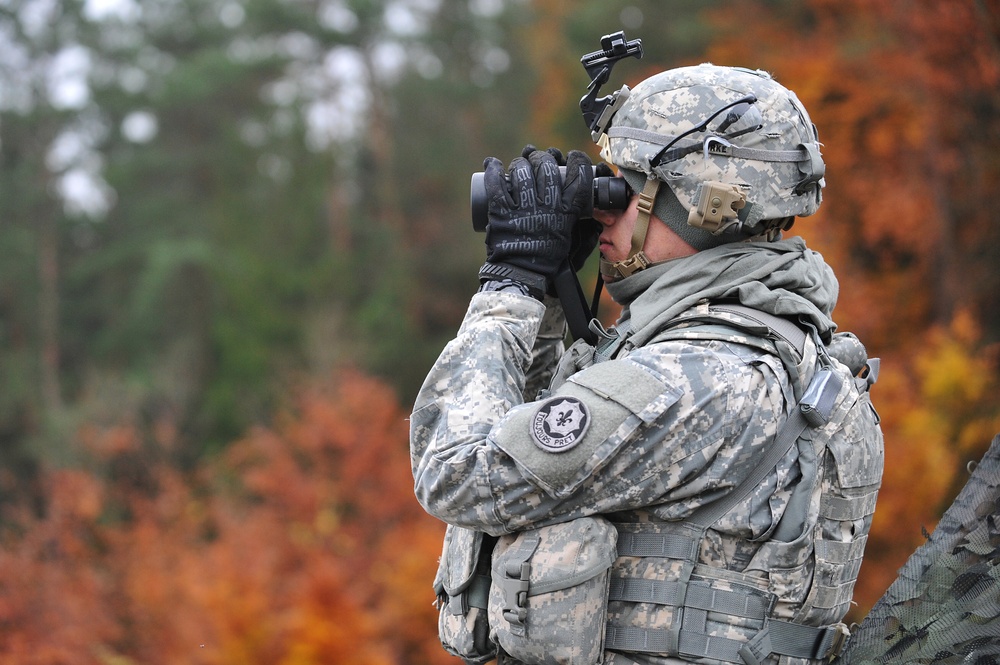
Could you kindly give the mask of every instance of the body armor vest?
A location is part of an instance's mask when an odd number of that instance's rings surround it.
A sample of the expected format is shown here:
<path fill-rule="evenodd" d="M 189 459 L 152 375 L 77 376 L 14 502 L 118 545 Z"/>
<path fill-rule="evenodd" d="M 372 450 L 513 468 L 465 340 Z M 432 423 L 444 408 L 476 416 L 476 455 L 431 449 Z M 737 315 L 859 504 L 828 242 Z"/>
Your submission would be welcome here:
<path fill-rule="evenodd" d="M 849 606 L 870 527 L 882 470 L 882 437 L 867 391 L 877 375 L 877 361 L 867 361 L 859 342 L 838 335 L 831 346 L 851 367 L 830 355 L 815 336 L 809 337 L 788 321 L 739 306 L 704 305 L 675 321 L 652 342 L 680 339 L 724 340 L 757 346 L 779 356 L 790 375 L 798 401 L 770 449 L 732 492 L 680 522 L 649 521 L 642 511 L 611 517 L 618 531 L 617 558 L 612 567 L 605 650 L 635 654 L 645 662 L 658 662 L 661 656 L 708 664 L 731 663 L 754 665 L 782 656 L 783 664 L 830 658 L 838 653 L 848 633 L 841 621 Z M 723 568 L 706 565 L 706 535 L 716 521 L 747 496 L 792 445 L 797 447 L 801 476 L 781 520 L 755 542 L 738 544 L 742 554 Z M 803 358 L 819 357 L 816 367 L 803 367 Z M 816 355 L 804 352 L 808 344 L 817 344 Z"/>

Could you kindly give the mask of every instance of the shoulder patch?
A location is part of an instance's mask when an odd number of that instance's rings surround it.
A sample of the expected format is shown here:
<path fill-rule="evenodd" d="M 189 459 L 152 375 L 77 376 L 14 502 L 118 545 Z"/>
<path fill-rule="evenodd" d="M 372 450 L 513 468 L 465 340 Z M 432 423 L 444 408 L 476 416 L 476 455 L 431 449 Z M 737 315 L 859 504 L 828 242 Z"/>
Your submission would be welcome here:
<path fill-rule="evenodd" d="M 540 489 L 553 497 L 567 497 L 607 464 L 643 425 L 652 424 L 682 396 L 680 390 L 666 383 L 645 368 L 630 360 L 610 360 L 584 369 L 571 376 L 555 393 L 546 399 L 522 404 L 511 409 L 491 431 L 489 440 L 513 459 L 520 472 Z"/>
<path fill-rule="evenodd" d="M 533 442 L 542 450 L 552 453 L 565 452 L 575 447 L 584 437 L 590 425 L 591 417 L 586 405 L 580 399 L 570 396 L 559 396 L 545 401 L 533 417 L 530 430 Z"/>

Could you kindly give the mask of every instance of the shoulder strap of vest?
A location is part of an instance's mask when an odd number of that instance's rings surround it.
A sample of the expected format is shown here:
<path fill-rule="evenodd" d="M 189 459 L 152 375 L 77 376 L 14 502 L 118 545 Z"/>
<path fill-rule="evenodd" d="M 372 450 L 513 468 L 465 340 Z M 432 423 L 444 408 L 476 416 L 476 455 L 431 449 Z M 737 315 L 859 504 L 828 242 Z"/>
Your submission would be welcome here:
<path fill-rule="evenodd" d="M 678 340 L 721 340 L 750 345 L 775 356 L 779 359 L 788 374 L 791 391 L 790 399 L 798 400 L 802 398 L 813 373 L 812 366 L 802 363 L 813 347 L 821 356 L 827 352 L 814 329 L 785 317 L 775 315 L 736 303 L 722 302 L 710 303 L 704 302 L 668 322 L 651 342 Z"/>
<path fill-rule="evenodd" d="M 655 335 L 654 341 L 682 338 L 686 332 L 709 333 L 715 325 L 740 330 L 755 337 L 784 342 L 798 353 L 800 358 L 803 355 L 808 334 L 804 329 L 789 319 L 736 303 L 714 303 L 700 306 L 697 311 L 683 314 L 667 323 L 660 332 Z"/>
<path fill-rule="evenodd" d="M 739 315 L 767 329 L 769 338 L 783 340 L 803 355 L 807 334 L 802 328 L 788 319 L 738 304 L 718 304 L 710 306 L 710 311 L 735 314 Z"/>
<path fill-rule="evenodd" d="M 747 497 L 759 484 L 796 442 L 801 434 L 810 424 L 801 407 L 792 410 L 773 442 L 767 449 L 759 461 L 734 489 L 714 502 L 705 505 L 696 510 L 688 517 L 688 521 L 704 527 L 709 527 Z"/>

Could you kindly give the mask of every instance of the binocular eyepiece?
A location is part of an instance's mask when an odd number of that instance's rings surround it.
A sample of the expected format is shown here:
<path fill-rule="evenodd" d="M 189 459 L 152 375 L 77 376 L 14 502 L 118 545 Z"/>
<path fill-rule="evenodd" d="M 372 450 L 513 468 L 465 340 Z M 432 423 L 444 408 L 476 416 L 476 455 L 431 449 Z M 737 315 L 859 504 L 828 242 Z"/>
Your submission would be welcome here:
<path fill-rule="evenodd" d="M 583 217 L 589 216 L 593 209 L 604 210 L 623 210 L 627 208 L 633 195 L 633 191 L 624 178 L 611 176 L 594 177 L 593 185 L 592 208 L 584 211 Z M 488 224 L 488 202 L 484 179 L 484 172 L 472 173 L 470 197 L 473 227 L 476 232 L 485 232 Z M 561 177 L 565 178 L 566 166 L 559 166 Z"/>

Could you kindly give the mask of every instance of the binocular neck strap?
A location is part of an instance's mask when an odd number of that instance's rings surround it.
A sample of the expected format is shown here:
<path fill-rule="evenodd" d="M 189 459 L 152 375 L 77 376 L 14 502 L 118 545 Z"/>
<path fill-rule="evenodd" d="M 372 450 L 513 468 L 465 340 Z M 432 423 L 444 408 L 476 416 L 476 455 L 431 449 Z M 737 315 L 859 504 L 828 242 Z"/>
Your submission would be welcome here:
<path fill-rule="evenodd" d="M 654 177 L 649 177 L 639 195 L 637 210 L 637 218 L 632 236 L 630 253 L 628 257 L 622 261 L 612 263 L 602 258 L 600 264 L 600 271 L 605 278 L 611 280 L 627 277 L 648 267 L 651 263 L 642 250 L 644 246 L 654 203 L 661 181 Z"/>

